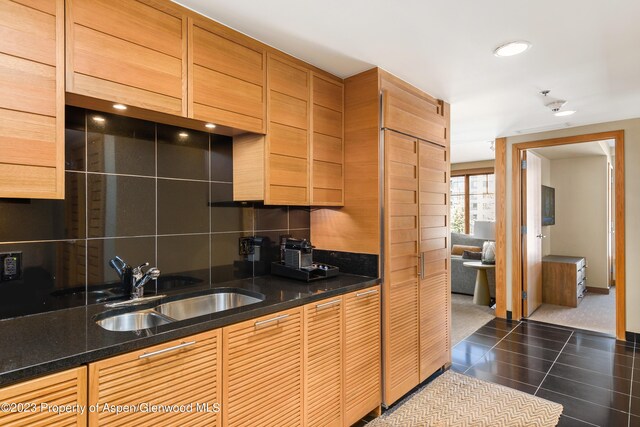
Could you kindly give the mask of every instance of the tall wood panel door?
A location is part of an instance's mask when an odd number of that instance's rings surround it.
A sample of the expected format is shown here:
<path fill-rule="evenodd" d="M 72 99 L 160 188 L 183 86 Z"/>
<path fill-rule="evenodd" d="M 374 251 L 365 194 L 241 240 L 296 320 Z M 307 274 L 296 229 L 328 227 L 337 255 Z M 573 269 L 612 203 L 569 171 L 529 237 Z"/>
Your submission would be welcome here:
<path fill-rule="evenodd" d="M 229 427 L 252 426 L 303 426 L 303 307 L 292 309 L 223 328 L 223 419 L 224 425 Z"/>
<path fill-rule="evenodd" d="M 0 6 L 0 99 L 0 197 L 63 199 L 64 193 L 64 0 L 19 1 L 1 0 Z"/>
<path fill-rule="evenodd" d="M 450 323 L 451 303 L 450 299 L 449 228 L 448 224 L 449 210 L 449 172 L 448 149 L 425 141 L 419 140 L 419 171 L 420 235 L 420 278 L 419 295 L 420 317 L 420 381 L 423 381 L 441 367 L 450 362 Z"/>
<path fill-rule="evenodd" d="M 16 411 L 0 411 L 0 426 L 35 426 L 39 427 L 52 426 L 86 426 L 87 415 L 77 411 L 57 414 L 46 410 L 41 410 L 42 404 L 52 408 L 56 406 L 77 405 L 87 407 L 87 369 L 83 366 L 21 383 L 8 387 L 0 388 L 0 403 L 23 405 L 26 410 L 18 411 L 21 406 L 16 406 Z"/>
<path fill-rule="evenodd" d="M 342 296 L 333 298 L 306 305 L 304 309 L 305 341 L 305 356 L 304 360 L 305 380 L 304 400 L 305 404 L 305 426 L 333 426 L 340 427 L 343 423 L 343 319 L 344 313 Z"/>
<path fill-rule="evenodd" d="M 186 91 L 187 71 L 187 22 L 181 11 L 169 3 L 161 7 L 156 3 L 135 0 L 127 1 L 95 0 L 66 0 L 66 90 L 73 93 L 176 115 L 187 116 L 187 96 Z"/>
<path fill-rule="evenodd" d="M 343 82 L 314 73 L 312 73 L 312 117 L 311 152 L 311 204 L 319 206 L 340 206 L 344 204 L 344 165 L 343 128 Z"/>
<path fill-rule="evenodd" d="M 376 287 L 353 292 L 344 296 L 345 312 L 344 334 L 345 356 L 344 417 L 344 426 L 350 426 L 361 419 L 370 412 L 380 407 L 381 399 L 381 368 L 380 363 L 381 357 L 380 324 L 380 288 Z"/>
<path fill-rule="evenodd" d="M 280 205 L 308 205 L 310 200 L 309 181 L 309 163 L 310 93 L 310 71 L 303 67 L 274 54 L 268 54 L 267 84 L 268 92 L 268 127 L 266 141 L 265 178 L 265 204 Z"/>
<path fill-rule="evenodd" d="M 221 330 L 218 329 L 114 357 L 89 364 L 89 404 L 102 406 L 106 405 L 129 405 L 139 403 L 148 403 L 152 405 L 178 406 L 193 404 L 193 411 L 178 411 L 156 412 L 147 411 L 120 413 L 113 411 L 99 411 L 89 413 L 89 426 L 122 426 L 126 425 L 149 426 L 199 425 L 220 426 L 220 412 L 216 412 L 215 403 L 220 404 L 220 375 L 221 363 L 220 350 Z M 201 404 L 200 411 L 196 410 L 196 404 Z"/>
<path fill-rule="evenodd" d="M 541 202 L 542 162 L 540 158 L 530 151 L 524 151 L 522 156 L 526 166 L 522 169 L 522 205 L 523 211 L 522 220 L 526 231 L 522 234 L 523 262 L 523 290 L 527 296 L 522 300 L 523 307 L 523 315 L 528 318 L 542 303 L 542 229 Z"/>
<path fill-rule="evenodd" d="M 241 37 L 222 26 L 207 19 L 189 18 L 189 46 L 190 50 L 189 61 L 189 117 L 258 133 L 266 133 L 266 57 L 263 47 L 246 37 Z"/>
<path fill-rule="evenodd" d="M 384 133 L 385 145 L 385 224 L 385 270 L 383 312 L 383 324 L 385 348 L 384 367 L 384 403 L 390 405 L 418 384 L 420 367 L 419 356 L 419 322 L 418 259 L 419 255 L 418 216 L 419 211 L 418 198 L 418 141 L 414 138 L 388 130 Z"/>

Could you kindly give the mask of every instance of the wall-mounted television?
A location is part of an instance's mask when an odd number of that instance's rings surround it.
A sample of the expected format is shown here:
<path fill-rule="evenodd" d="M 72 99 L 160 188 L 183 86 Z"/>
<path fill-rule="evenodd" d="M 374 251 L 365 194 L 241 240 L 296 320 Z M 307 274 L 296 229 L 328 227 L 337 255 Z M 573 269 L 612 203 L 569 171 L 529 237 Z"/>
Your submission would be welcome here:
<path fill-rule="evenodd" d="M 542 213 L 542 225 L 544 226 L 555 225 L 555 189 L 551 187 L 545 186 L 543 184 L 541 193 L 542 197 L 542 201 L 541 205 Z"/>

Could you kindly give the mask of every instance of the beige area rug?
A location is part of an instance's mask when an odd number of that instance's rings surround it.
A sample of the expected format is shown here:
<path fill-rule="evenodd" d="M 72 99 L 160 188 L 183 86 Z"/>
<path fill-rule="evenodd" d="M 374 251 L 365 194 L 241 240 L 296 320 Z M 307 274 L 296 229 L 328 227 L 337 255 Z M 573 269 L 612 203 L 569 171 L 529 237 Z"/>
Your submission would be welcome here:
<path fill-rule="evenodd" d="M 474 304 L 472 296 L 457 294 L 451 294 L 452 308 L 452 320 L 451 343 L 452 347 L 474 332 L 496 316 L 493 310 L 489 307 Z"/>
<path fill-rule="evenodd" d="M 537 427 L 556 426 L 563 409 L 562 405 L 545 400 L 523 392 L 487 382 L 451 371 L 447 371 L 415 394 L 409 400 L 368 423 L 366 427 L 391 427 L 448 426 L 498 427 L 502 426 L 517 427 Z"/>
<path fill-rule="evenodd" d="M 589 330 L 615 335 L 615 287 L 611 287 L 609 295 L 592 293 L 587 292 L 584 297 L 582 302 L 575 308 L 549 304 L 543 304 L 528 318 L 531 320 Z"/>

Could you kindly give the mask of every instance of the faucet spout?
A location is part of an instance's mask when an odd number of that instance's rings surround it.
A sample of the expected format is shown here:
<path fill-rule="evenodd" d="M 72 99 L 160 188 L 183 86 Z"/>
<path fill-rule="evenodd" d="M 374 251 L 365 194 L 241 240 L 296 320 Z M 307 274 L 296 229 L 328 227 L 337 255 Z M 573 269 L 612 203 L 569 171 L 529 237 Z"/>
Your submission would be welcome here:
<path fill-rule="evenodd" d="M 151 280 L 157 279 L 160 275 L 160 270 L 154 267 L 148 270 L 146 273 L 142 274 L 141 266 L 139 268 L 139 274 L 134 274 L 134 280 L 132 288 L 132 299 L 141 298 L 144 292 L 144 286 Z"/>

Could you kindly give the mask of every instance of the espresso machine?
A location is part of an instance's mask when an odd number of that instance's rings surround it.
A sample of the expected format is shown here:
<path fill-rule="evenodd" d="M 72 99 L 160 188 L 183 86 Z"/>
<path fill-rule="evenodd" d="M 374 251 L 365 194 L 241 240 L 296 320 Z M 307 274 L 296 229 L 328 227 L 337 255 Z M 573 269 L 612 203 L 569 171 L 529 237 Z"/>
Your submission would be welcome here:
<path fill-rule="evenodd" d="M 281 244 L 281 262 L 272 262 L 271 273 L 282 276 L 305 281 L 307 282 L 337 276 L 339 272 L 338 267 L 320 263 L 313 263 L 313 251 L 314 247 L 310 242 L 305 239 L 284 238 Z"/>

